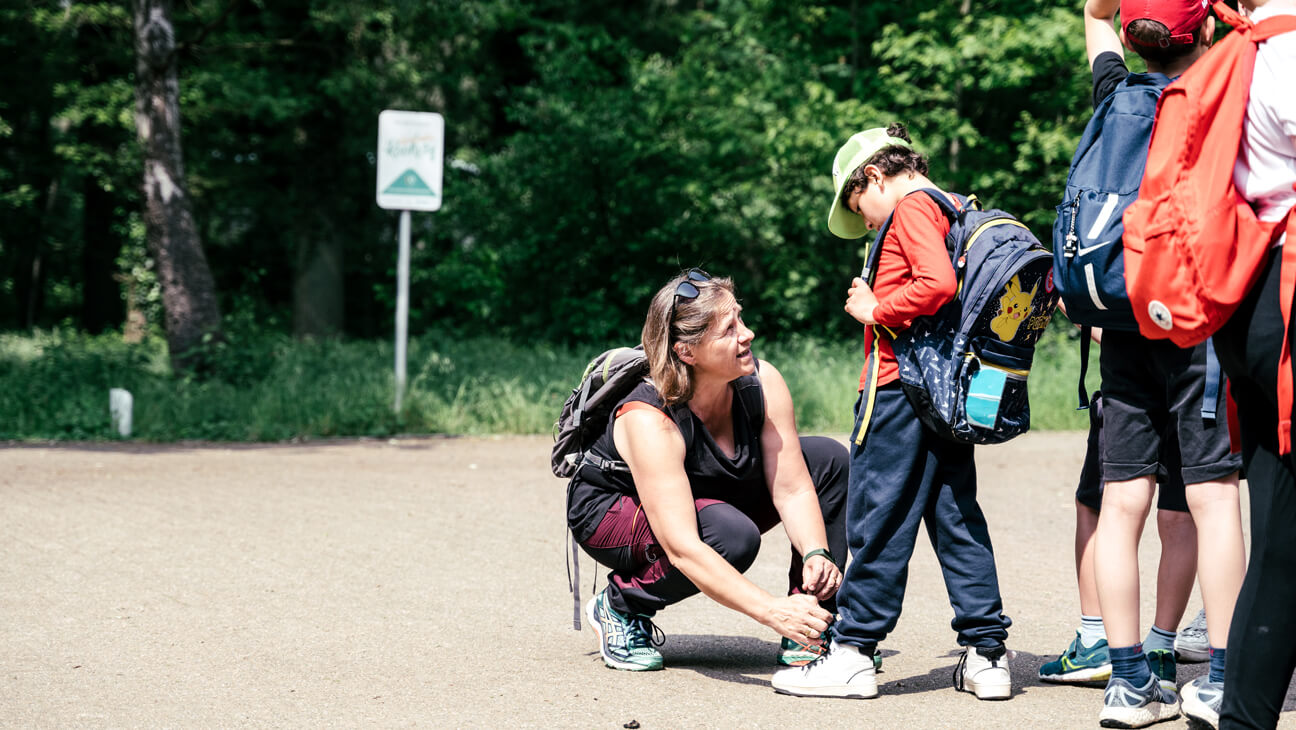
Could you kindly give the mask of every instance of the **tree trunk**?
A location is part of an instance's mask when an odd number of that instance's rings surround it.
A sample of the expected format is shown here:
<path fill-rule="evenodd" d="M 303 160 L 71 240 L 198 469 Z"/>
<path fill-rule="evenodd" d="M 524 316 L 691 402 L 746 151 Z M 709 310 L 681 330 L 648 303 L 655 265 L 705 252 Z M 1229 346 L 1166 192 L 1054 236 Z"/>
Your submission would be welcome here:
<path fill-rule="evenodd" d="M 143 147 L 144 169 L 143 190 L 145 202 L 144 219 L 148 245 L 156 264 L 165 310 L 165 327 L 173 367 L 187 369 L 201 364 L 201 353 L 196 348 L 209 336 L 220 338 L 221 319 L 213 279 L 202 247 L 185 184 L 179 108 L 174 29 L 171 21 L 171 0 L 136 0 L 134 11 L 136 61 L 136 128 Z"/>
<path fill-rule="evenodd" d="M 294 331 L 296 336 L 337 336 L 342 332 L 344 325 L 344 308 L 343 243 L 326 215 L 320 215 L 321 223 L 312 234 L 304 232 L 299 234 L 294 286 Z"/>

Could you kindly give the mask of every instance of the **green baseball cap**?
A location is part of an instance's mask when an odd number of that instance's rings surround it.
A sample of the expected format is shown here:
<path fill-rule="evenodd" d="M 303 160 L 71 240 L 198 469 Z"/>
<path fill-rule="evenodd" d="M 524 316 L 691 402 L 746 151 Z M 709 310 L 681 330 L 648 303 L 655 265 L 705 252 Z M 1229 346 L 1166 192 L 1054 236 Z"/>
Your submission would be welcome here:
<path fill-rule="evenodd" d="M 842 204 L 841 193 L 846 182 L 858 168 L 881 149 L 890 145 L 911 146 L 905 139 L 888 136 L 886 128 L 878 127 L 855 134 L 838 150 L 833 163 L 832 173 L 835 191 L 828 218 L 828 228 L 833 234 L 846 239 L 858 239 L 868 234 L 868 223 L 864 218 L 851 212 Z"/>

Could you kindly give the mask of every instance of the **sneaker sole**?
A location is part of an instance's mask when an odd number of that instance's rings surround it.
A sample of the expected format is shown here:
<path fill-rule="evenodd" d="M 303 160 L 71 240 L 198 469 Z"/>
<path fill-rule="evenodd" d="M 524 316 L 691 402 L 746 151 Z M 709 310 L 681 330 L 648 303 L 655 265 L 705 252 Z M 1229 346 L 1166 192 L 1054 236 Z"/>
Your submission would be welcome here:
<path fill-rule="evenodd" d="M 1099 726 L 1111 728 L 1140 728 L 1179 717 L 1180 713 L 1178 704 L 1159 703 L 1137 708 L 1104 708 L 1099 717 Z"/>
<path fill-rule="evenodd" d="M 663 669 L 663 665 L 649 666 L 621 661 L 609 655 L 604 647 L 603 635 L 601 629 L 601 623 L 598 619 L 595 610 L 596 597 L 587 603 L 586 612 L 588 622 L 595 632 L 599 640 L 600 654 L 604 661 L 606 666 L 613 669 L 627 671 L 655 671 Z"/>
<path fill-rule="evenodd" d="M 1011 683 L 1003 684 L 977 684 L 965 679 L 965 691 L 971 692 L 980 700 L 1005 700 L 1011 698 Z"/>
<path fill-rule="evenodd" d="M 777 686 L 773 687 L 776 693 L 802 697 L 826 697 L 852 699 L 872 699 L 878 696 L 876 685 L 870 688 L 866 686 L 862 687 L 854 685 L 840 685 L 836 686 L 817 686 L 811 687 Z"/>
<path fill-rule="evenodd" d="M 1063 684 L 1075 684 L 1105 682 L 1111 678 L 1111 666 L 1108 664 L 1098 667 L 1084 668 L 1061 674 L 1040 675 L 1040 681 Z"/>
<path fill-rule="evenodd" d="M 1185 663 L 1199 663 L 1209 661 L 1209 650 L 1187 649 L 1182 649 L 1176 646 L 1175 651 L 1177 661 Z"/>
<path fill-rule="evenodd" d="M 1190 695 L 1186 693 L 1182 698 L 1182 710 L 1189 723 L 1189 727 L 1199 730 L 1205 728 L 1216 730 L 1218 726 L 1218 713 L 1213 711 L 1209 706 L 1199 700 L 1195 693 Z"/>

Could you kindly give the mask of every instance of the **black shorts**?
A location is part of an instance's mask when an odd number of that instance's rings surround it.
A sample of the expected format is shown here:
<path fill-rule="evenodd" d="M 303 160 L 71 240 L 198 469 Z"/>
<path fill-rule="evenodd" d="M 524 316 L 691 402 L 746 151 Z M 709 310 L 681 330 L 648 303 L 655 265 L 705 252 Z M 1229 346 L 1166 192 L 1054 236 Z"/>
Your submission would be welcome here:
<path fill-rule="evenodd" d="M 1103 476 L 1106 481 L 1123 481 L 1171 470 L 1171 463 L 1162 463 L 1163 443 L 1172 434 L 1177 440 L 1181 478 L 1186 485 L 1221 479 L 1241 469 L 1240 454 L 1232 453 L 1223 403 L 1218 404 L 1219 419 L 1204 421 L 1201 413 L 1205 388 L 1206 344 L 1183 350 L 1167 340 L 1149 340 L 1134 332 L 1105 331 L 1100 356 L 1104 413 L 1100 447 Z"/>
<path fill-rule="evenodd" d="M 1100 391 L 1093 394 L 1089 411 L 1090 421 L 1086 454 L 1075 496 L 1077 501 L 1097 513 L 1101 510 L 1103 487 L 1101 456 L 1101 446 L 1103 418 L 1103 399 Z M 1179 469 L 1180 457 L 1177 440 L 1171 432 L 1164 441 L 1161 462 L 1166 466 L 1157 472 L 1158 494 L 1157 509 L 1188 512 L 1184 483 Z"/>

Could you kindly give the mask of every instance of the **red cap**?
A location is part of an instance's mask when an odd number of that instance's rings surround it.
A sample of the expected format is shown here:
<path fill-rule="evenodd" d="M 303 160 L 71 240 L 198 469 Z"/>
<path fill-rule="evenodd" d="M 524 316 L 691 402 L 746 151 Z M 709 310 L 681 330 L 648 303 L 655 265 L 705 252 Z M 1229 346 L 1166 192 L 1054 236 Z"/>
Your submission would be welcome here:
<path fill-rule="evenodd" d="M 1183 45 L 1192 43 L 1194 33 L 1207 18 L 1210 0 L 1121 0 L 1120 7 L 1122 30 L 1127 30 L 1129 23 L 1135 20 L 1153 20 L 1163 24 L 1169 28 L 1170 34 L 1168 45 Z M 1127 36 L 1129 42 L 1138 44 L 1137 40 Z"/>

